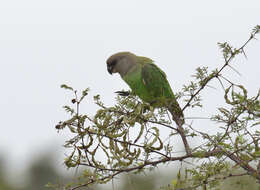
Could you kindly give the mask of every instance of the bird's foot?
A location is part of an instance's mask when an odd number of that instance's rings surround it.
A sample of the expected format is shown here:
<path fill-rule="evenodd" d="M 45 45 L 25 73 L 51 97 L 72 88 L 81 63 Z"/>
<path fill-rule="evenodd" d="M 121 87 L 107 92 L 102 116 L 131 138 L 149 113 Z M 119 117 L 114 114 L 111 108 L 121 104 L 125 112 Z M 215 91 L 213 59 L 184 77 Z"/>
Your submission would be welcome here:
<path fill-rule="evenodd" d="M 114 92 L 121 96 L 129 96 L 130 95 L 130 91 L 118 91 Z"/>

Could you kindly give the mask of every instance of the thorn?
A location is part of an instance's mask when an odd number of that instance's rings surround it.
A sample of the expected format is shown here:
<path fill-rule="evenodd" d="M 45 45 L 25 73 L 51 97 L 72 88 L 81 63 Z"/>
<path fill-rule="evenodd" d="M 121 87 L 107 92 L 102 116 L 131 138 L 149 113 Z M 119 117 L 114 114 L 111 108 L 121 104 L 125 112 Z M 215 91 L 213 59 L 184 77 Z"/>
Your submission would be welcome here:
<path fill-rule="evenodd" d="M 241 72 L 240 74 L 236 69 L 229 65 L 228 66 L 240 76 L 241 76 Z"/>
<path fill-rule="evenodd" d="M 246 59 L 248 59 L 246 54 L 243 48 L 242 47 L 242 52 L 244 55 Z"/>
<path fill-rule="evenodd" d="M 224 91 L 225 91 L 225 88 L 222 82 L 219 78 L 218 76 L 217 78 L 219 81 Z"/>
<path fill-rule="evenodd" d="M 216 90 L 218 89 L 210 85 L 206 85 L 206 87 L 208 87 Z"/>

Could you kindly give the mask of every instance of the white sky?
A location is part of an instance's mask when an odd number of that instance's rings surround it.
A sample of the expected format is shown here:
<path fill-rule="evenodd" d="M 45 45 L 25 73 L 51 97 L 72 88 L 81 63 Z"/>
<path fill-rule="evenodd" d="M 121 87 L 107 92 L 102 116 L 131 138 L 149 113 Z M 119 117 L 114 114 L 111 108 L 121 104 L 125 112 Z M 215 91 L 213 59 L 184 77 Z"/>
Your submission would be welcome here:
<path fill-rule="evenodd" d="M 216 42 L 228 41 L 237 46 L 241 45 L 249 36 L 250 31 L 255 25 L 260 24 L 260 0 L 228 0 L 208 1 L 204 0 L 190 1 L 164 0 L 160 1 L 150 0 L 124 0 L 103 0 L 89 1 L 47 0 L 43 1 L 29 0 L 19 1 L 9 0 L 0 2 L 0 83 L 1 87 L 0 102 L 1 131 L 0 136 L 0 155 L 4 152 L 11 156 L 12 165 L 18 166 L 31 160 L 30 156 L 37 156 L 38 152 L 48 145 L 57 146 L 58 151 L 65 137 L 57 133 L 54 127 L 56 123 L 66 117 L 61 107 L 67 103 L 70 97 L 69 93 L 59 88 L 60 84 L 66 83 L 80 90 L 90 86 L 92 90 L 88 99 L 91 103 L 93 95 L 100 94 L 105 103 L 113 105 L 115 96 L 114 91 L 129 88 L 116 74 L 112 76 L 107 73 L 105 61 L 112 54 L 119 51 L 130 51 L 139 55 L 150 57 L 167 73 L 169 81 L 175 91 L 181 89 L 183 84 L 187 83 L 198 66 L 220 67 L 223 62 Z M 259 78 L 260 41 L 255 41 L 248 45 L 247 51 L 248 61 L 241 56 L 233 65 L 243 76 L 239 76 L 233 72 L 227 71 L 226 75 L 249 87 L 249 94 L 255 94 L 260 85 Z M 221 102 L 221 90 L 210 90 L 203 95 L 209 110 L 214 111 L 214 107 Z M 89 105 L 84 108 L 87 112 L 94 114 L 95 106 Z M 209 114 L 210 112 L 203 110 L 202 112 Z"/>

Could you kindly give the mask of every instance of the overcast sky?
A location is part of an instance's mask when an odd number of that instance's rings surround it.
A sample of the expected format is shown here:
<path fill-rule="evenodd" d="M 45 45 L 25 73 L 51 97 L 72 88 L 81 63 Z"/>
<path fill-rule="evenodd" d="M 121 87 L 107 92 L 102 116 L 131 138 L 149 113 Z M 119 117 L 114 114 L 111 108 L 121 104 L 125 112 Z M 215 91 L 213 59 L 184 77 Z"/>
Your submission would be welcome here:
<path fill-rule="evenodd" d="M 130 51 L 136 54 L 152 58 L 166 73 L 174 91 L 180 90 L 184 84 L 191 80 L 191 76 L 197 66 L 219 67 L 223 62 L 221 55 L 217 46 L 217 42 L 227 41 L 236 46 L 241 45 L 249 36 L 250 31 L 255 25 L 260 24 L 260 0 L 220 0 L 216 1 L 200 0 L 195 1 L 157 0 L 102 0 L 89 1 L 47 0 L 42 1 L 32 0 L 9 0 L 0 2 L 0 108 L 1 125 L 0 140 L 0 154 L 4 152 L 11 156 L 14 167 L 31 160 L 31 155 L 35 156 L 46 146 L 58 146 L 55 150 L 59 151 L 65 137 L 57 133 L 54 127 L 57 122 L 67 117 L 61 107 L 71 99 L 71 95 L 59 87 L 63 82 L 80 90 L 90 86 L 91 92 L 84 110 L 93 115 L 96 108 L 90 103 L 93 95 L 100 94 L 106 104 L 113 105 L 115 96 L 114 91 L 129 88 L 117 75 L 110 76 L 106 70 L 106 59 L 112 54 L 119 51 Z M 241 73 L 241 77 L 232 71 L 225 71 L 225 73 L 236 81 L 248 86 L 250 95 L 255 94 L 260 85 L 259 78 L 260 41 L 255 41 L 248 45 L 247 52 L 248 60 L 241 56 L 233 65 Z M 221 90 L 210 89 L 204 96 L 206 105 L 210 105 L 212 111 L 221 101 Z"/>

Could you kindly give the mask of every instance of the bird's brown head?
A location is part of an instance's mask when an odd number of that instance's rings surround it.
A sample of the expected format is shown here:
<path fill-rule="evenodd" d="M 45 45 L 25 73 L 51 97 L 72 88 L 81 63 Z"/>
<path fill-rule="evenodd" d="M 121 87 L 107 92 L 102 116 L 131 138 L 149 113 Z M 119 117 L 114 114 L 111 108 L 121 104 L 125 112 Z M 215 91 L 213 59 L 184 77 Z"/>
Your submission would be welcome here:
<path fill-rule="evenodd" d="M 107 71 L 111 74 L 115 73 L 119 73 L 121 76 L 124 75 L 135 62 L 135 55 L 129 52 L 121 52 L 114 54 L 108 58 L 106 62 L 107 64 Z"/>

